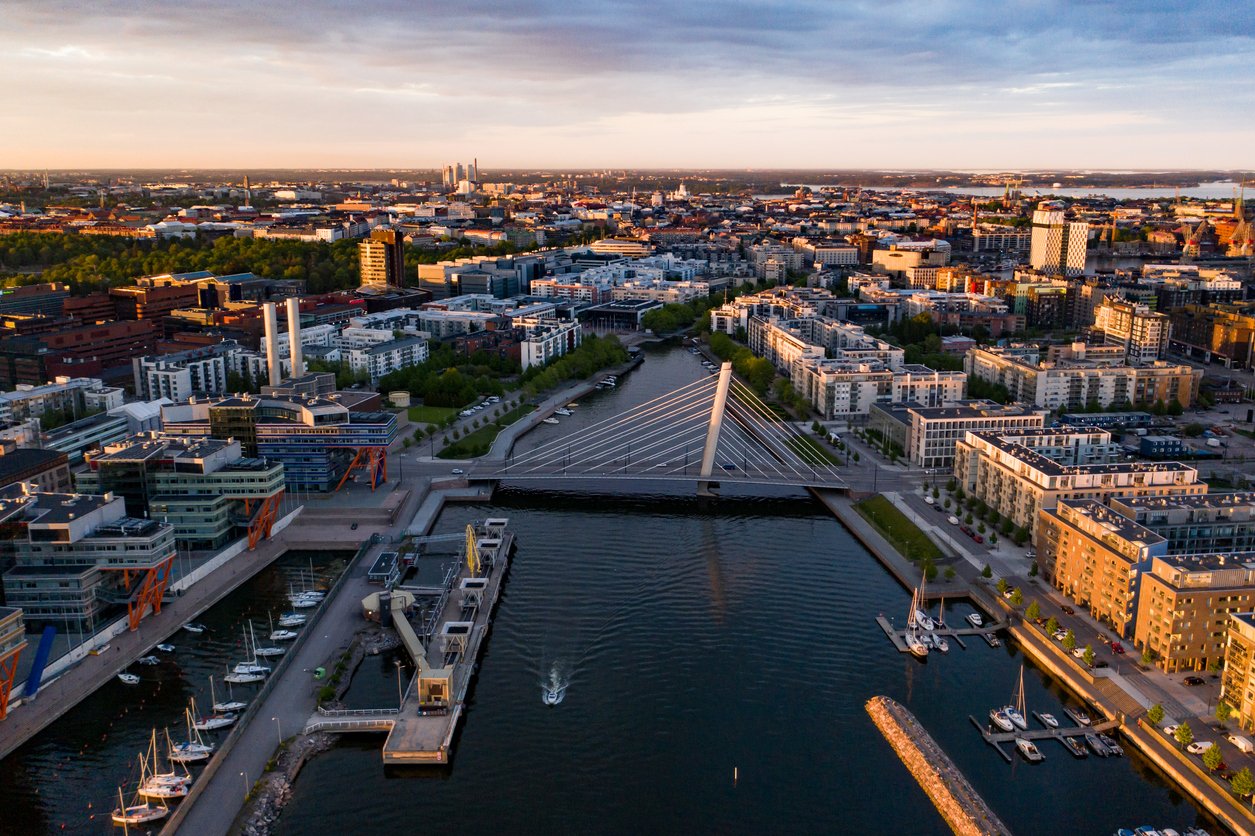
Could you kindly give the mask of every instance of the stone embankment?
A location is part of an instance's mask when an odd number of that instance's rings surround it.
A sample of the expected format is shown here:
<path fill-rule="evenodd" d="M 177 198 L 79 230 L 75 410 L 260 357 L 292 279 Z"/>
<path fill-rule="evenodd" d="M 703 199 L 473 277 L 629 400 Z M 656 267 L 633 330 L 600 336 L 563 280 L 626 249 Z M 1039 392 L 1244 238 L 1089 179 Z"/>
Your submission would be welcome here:
<path fill-rule="evenodd" d="M 324 733 L 297 734 L 284 743 L 276 758 L 267 765 L 267 770 L 250 792 L 247 806 L 241 815 L 239 832 L 245 836 L 268 836 L 291 796 L 293 782 L 307 761 L 332 747 L 336 736 Z M 376 625 L 368 625 L 355 634 L 349 648 L 340 657 L 347 673 L 335 687 L 333 697 L 323 704 L 333 708 L 342 707 L 340 701 L 351 685 L 352 676 L 365 656 L 373 656 L 399 646 L 399 638 Z M 337 660 L 328 660 L 327 669 L 333 671 Z"/>
<path fill-rule="evenodd" d="M 1010 831 L 996 816 L 944 752 L 907 709 L 888 697 L 878 696 L 868 701 L 866 708 L 873 721 L 934 804 L 940 814 L 958 836 L 1009 836 Z"/>

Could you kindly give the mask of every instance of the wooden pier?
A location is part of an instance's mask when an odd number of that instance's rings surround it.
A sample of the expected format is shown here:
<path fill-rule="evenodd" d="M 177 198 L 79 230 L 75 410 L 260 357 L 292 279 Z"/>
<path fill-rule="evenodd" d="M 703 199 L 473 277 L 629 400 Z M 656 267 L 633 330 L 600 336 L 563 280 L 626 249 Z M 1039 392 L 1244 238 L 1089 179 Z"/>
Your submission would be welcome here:
<path fill-rule="evenodd" d="M 1071 751 L 1062 738 L 1083 737 L 1088 734 L 1095 735 L 1118 728 L 1120 724 L 1114 719 L 1090 726 L 1082 726 L 1020 730 L 1009 732 L 993 731 L 989 725 L 982 723 L 970 714 L 968 718 L 981 734 L 983 739 L 991 746 L 1010 764 L 1013 760 L 1012 755 L 1001 747 L 1003 743 L 1012 743 L 1017 739 L 1024 739 L 1034 741 L 1049 739 L 1055 739 Z M 1113 752 L 1098 755 L 1104 757 Z M 1035 718 L 1040 716 L 1034 711 Z"/>

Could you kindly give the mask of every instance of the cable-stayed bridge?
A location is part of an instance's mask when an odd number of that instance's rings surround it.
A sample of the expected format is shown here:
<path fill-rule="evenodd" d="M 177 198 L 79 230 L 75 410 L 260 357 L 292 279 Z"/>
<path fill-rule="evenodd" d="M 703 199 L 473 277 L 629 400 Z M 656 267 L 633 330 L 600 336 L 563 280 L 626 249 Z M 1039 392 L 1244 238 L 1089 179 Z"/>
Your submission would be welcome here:
<path fill-rule="evenodd" d="M 577 479 L 665 480 L 697 482 L 700 491 L 707 491 L 712 483 L 738 483 L 844 489 L 848 486 L 839 469 L 826 463 L 813 451 L 813 441 L 791 424 L 780 420 L 752 390 L 733 378 L 730 364 L 725 363 L 717 376 L 707 376 L 621 413 L 501 461 L 481 461 L 469 468 L 467 479 L 538 480 Z"/>

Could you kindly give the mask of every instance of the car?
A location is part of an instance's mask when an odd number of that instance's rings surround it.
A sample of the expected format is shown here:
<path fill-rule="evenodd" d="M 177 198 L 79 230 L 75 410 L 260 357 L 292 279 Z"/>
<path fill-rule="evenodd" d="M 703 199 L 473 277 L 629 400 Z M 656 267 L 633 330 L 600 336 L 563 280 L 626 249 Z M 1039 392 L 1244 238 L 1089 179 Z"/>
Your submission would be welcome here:
<path fill-rule="evenodd" d="M 1063 641 L 1067 634 L 1067 630 L 1062 628 L 1055 631 L 1051 636 L 1057 641 Z"/>
<path fill-rule="evenodd" d="M 1113 641 L 1110 646 L 1111 651 L 1115 654 L 1119 655 L 1126 653 L 1125 649 L 1121 643 L 1116 641 Z"/>
<path fill-rule="evenodd" d="M 925 503 L 931 505 L 936 501 L 930 496 L 925 496 L 924 499 Z"/>
<path fill-rule="evenodd" d="M 354 522 L 350 525 L 351 530 L 357 530 L 359 524 L 358 522 Z"/>
<path fill-rule="evenodd" d="M 1061 607 L 1062 612 L 1067 615 L 1075 615 L 1075 609 L 1067 605 Z"/>
<path fill-rule="evenodd" d="M 1205 753 L 1216 744 L 1212 741 L 1194 741 L 1187 746 L 1187 750 L 1190 754 L 1201 755 Z"/>
<path fill-rule="evenodd" d="M 1164 727 L 1163 732 L 1167 735 L 1174 736 L 1179 727 L 1179 726 L 1175 724 L 1171 724 Z"/>
<path fill-rule="evenodd" d="M 1073 656 L 1078 659 L 1082 658 L 1085 654 L 1087 648 L 1080 646 L 1078 646 L 1071 651 Z"/>
<path fill-rule="evenodd" d="M 1002 594 L 1005 599 L 1010 600 L 1014 595 L 1014 588 L 1007 588 Z"/>
<path fill-rule="evenodd" d="M 453 468 L 450 472 L 454 475 L 462 475 L 466 472 L 461 468 Z"/>
<path fill-rule="evenodd" d="M 1186 686 L 1200 686 L 1205 684 L 1205 678 L 1195 675 L 1185 676 L 1183 681 Z"/>
<path fill-rule="evenodd" d="M 737 469 L 735 465 L 731 463 L 725 463 L 720 466 L 726 471 L 733 471 Z"/>
<path fill-rule="evenodd" d="M 972 536 L 974 540 L 977 544 L 983 544 L 984 540 L 983 536 L 979 534 L 973 534 Z"/>
<path fill-rule="evenodd" d="M 952 525 L 959 525 L 959 520 L 957 516 L 951 515 L 948 518 L 948 523 Z"/>

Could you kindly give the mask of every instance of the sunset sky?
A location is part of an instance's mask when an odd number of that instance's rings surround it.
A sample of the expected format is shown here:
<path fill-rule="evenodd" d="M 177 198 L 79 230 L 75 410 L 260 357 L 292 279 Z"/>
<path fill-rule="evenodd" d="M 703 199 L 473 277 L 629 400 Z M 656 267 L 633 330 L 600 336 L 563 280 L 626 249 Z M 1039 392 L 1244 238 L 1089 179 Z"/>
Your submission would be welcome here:
<path fill-rule="evenodd" d="M 482 0 L 475 2 L 276 0 L 180 3 L 6 0 L 0 8 L 0 72 L 6 80 L 0 119 L 0 168 L 123 167 L 427 167 L 477 156 L 484 167 L 950 167 L 1250 168 L 1255 138 L 1255 18 L 1236 4 L 1213 2 L 983 2 L 960 0 L 837 2 L 830 0 L 635 2 L 604 0 Z"/>

